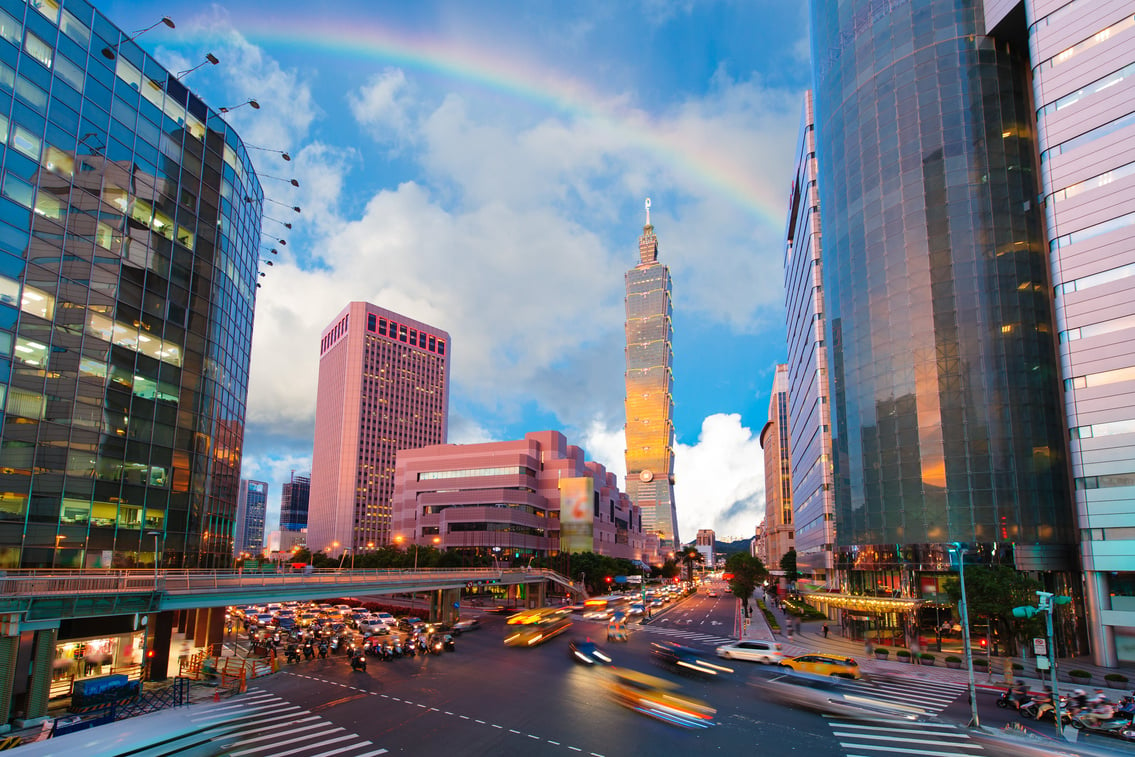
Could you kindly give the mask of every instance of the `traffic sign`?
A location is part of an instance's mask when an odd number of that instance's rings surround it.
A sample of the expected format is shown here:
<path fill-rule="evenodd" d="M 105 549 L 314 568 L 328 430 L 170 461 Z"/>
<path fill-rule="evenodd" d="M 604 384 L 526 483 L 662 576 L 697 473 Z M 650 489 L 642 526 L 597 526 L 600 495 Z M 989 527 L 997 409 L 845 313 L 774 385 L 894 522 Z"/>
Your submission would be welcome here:
<path fill-rule="evenodd" d="M 1036 657 L 1047 657 L 1048 654 L 1047 649 L 1047 640 L 1044 638 L 1034 638 L 1033 641 L 1034 653 Z"/>

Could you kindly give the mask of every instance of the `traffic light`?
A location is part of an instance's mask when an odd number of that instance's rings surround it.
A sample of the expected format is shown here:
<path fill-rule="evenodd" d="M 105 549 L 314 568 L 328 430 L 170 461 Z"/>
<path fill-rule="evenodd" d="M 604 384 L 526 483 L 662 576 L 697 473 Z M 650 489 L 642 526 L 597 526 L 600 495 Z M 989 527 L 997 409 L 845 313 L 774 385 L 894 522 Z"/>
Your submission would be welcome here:
<path fill-rule="evenodd" d="M 1032 606 L 1013 607 L 1012 613 L 1014 617 L 1021 618 L 1033 618 L 1037 613 L 1037 609 Z"/>
<path fill-rule="evenodd" d="M 605 576 L 605 582 L 608 584 L 612 583 L 613 579 L 611 576 L 607 576 L 606 578 Z"/>

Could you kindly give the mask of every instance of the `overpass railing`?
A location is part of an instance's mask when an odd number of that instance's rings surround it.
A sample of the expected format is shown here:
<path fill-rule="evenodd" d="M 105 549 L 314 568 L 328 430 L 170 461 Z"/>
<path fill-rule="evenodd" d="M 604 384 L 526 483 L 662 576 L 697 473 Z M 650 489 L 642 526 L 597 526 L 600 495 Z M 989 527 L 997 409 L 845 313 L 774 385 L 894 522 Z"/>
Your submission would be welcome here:
<path fill-rule="evenodd" d="M 449 584 L 472 581 L 495 580 L 510 583 L 524 583 L 536 580 L 550 580 L 568 588 L 575 587 L 571 581 L 552 570 L 519 568 L 420 568 L 415 569 L 342 570 L 330 569 L 284 573 L 262 573 L 220 572 L 204 570 L 162 570 L 158 572 L 139 570 L 41 570 L 7 571 L 0 575 L 0 610 L 8 602 L 22 599 L 95 594 L 110 595 L 160 593 L 175 595 L 244 588 L 333 585 L 347 587 L 358 585 L 421 583 Z"/>

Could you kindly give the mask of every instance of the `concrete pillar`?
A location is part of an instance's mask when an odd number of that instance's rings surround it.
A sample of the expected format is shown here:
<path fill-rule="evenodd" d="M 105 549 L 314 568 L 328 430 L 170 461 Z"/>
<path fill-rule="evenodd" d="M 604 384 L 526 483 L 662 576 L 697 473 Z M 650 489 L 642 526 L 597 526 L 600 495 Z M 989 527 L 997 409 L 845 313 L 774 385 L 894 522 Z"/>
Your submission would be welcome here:
<path fill-rule="evenodd" d="M 196 630 L 197 615 L 198 611 L 195 609 L 186 609 L 181 630 L 186 641 L 194 641 Z"/>
<path fill-rule="evenodd" d="M 174 620 L 179 611 L 165 611 L 150 616 L 149 623 L 149 630 L 152 655 L 148 658 L 149 680 L 154 681 L 165 681 L 168 677 L 169 658 Z"/>
<path fill-rule="evenodd" d="M 19 636 L 1 636 L 0 641 L 0 733 L 4 733 L 10 730 L 9 722 L 11 711 L 12 695 L 16 676 L 19 641 Z"/>
<path fill-rule="evenodd" d="M 546 582 L 541 582 L 533 584 L 526 584 L 528 599 L 527 607 L 531 609 L 543 607 L 546 602 Z"/>
<path fill-rule="evenodd" d="M 461 589 L 448 589 L 431 592 L 430 621 L 451 625 L 458 620 L 459 612 L 459 605 L 461 593 Z"/>
<path fill-rule="evenodd" d="M 20 727 L 33 726 L 43 721 L 47 716 L 48 702 L 58 629 L 36 630 L 32 653 L 25 717 L 16 723 Z"/>
<path fill-rule="evenodd" d="M 208 631 L 210 612 L 209 608 L 200 608 L 195 611 L 195 628 L 193 636 L 194 646 L 199 647 L 204 647 L 207 645 Z"/>
<path fill-rule="evenodd" d="M 224 636 L 225 607 L 214 607 L 201 611 L 205 616 L 205 629 L 204 634 L 197 637 L 198 644 L 219 655 Z"/>
<path fill-rule="evenodd" d="M 179 631 L 183 630 L 185 618 L 185 610 L 175 610 L 171 611 L 173 615 L 172 628 L 175 631 Z"/>
<path fill-rule="evenodd" d="M 1098 571 L 1084 571 L 1083 577 L 1089 641 L 1093 664 L 1101 667 L 1114 668 L 1118 666 L 1118 659 L 1113 626 L 1103 625 L 1102 612 L 1111 609 L 1110 596 L 1107 590 L 1105 574 Z"/>

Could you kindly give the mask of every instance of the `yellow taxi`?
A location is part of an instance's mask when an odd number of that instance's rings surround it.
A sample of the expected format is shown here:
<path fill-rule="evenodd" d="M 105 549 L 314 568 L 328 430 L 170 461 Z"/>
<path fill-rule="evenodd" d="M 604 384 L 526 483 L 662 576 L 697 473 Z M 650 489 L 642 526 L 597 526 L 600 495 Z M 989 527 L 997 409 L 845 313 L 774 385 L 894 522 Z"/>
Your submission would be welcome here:
<path fill-rule="evenodd" d="M 814 653 L 785 659 L 779 663 L 781 667 L 785 667 L 794 671 L 818 675 L 857 679 L 862 677 L 858 664 L 854 659 L 830 654 Z"/>

